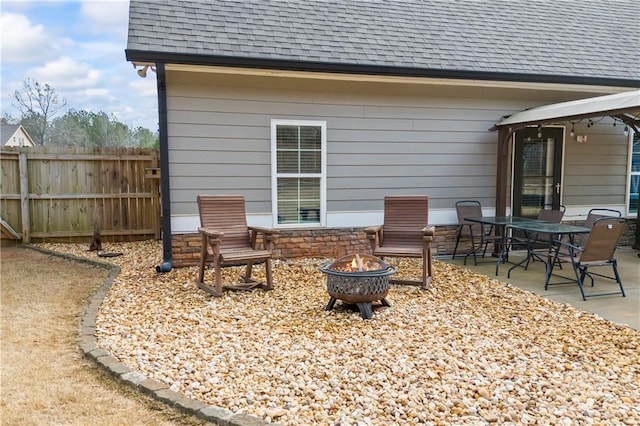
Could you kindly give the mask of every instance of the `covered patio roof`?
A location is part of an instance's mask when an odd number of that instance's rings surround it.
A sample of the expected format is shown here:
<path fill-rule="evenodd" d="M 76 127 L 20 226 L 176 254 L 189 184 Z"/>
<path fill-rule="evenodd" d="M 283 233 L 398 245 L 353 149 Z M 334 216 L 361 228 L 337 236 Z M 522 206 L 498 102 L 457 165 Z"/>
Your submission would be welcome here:
<path fill-rule="evenodd" d="M 578 121 L 585 119 L 610 116 L 624 123 L 635 133 L 640 136 L 640 90 L 635 90 L 615 94 L 564 102 L 536 107 L 510 115 L 494 126 L 491 130 L 498 130 L 499 134 L 497 156 L 496 191 L 496 215 L 502 216 L 506 214 L 508 169 L 509 165 L 508 156 L 508 148 L 511 137 L 514 132 L 525 127 L 533 125 L 543 126 L 558 123 Z M 640 247 L 640 232 L 638 230 L 634 247 Z M 640 215 L 638 215 L 638 225 L 640 230 Z"/>
<path fill-rule="evenodd" d="M 629 126 L 638 134 L 640 127 L 640 90 L 636 90 L 614 94 L 577 100 L 536 107 L 521 112 L 515 113 L 496 124 L 495 128 L 509 127 L 515 130 L 531 125 L 543 125 L 574 120 L 608 116 L 615 117 Z"/>

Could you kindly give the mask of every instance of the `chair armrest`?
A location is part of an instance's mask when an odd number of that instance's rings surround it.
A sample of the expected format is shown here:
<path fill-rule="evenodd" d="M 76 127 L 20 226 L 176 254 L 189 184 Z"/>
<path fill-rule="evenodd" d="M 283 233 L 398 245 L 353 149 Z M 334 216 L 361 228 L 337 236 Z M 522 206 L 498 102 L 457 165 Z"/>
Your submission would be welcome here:
<path fill-rule="evenodd" d="M 427 225 L 427 226 L 422 229 L 421 231 L 423 238 L 423 239 L 425 246 L 433 241 L 433 238 L 435 234 L 435 227 Z"/>
<path fill-rule="evenodd" d="M 435 233 L 435 227 L 428 225 L 421 230 L 421 231 L 424 236 L 433 236 Z"/>
<path fill-rule="evenodd" d="M 381 231 L 383 226 L 381 225 L 375 225 L 377 226 L 372 226 L 364 228 L 364 232 L 369 236 L 370 235 L 374 236 Z"/>
<path fill-rule="evenodd" d="M 554 240 L 556 243 L 562 246 L 566 246 L 575 250 L 583 251 L 583 248 L 576 244 L 568 241 L 558 240 Z"/>
<path fill-rule="evenodd" d="M 279 230 L 274 229 L 255 226 L 249 226 L 248 228 L 250 232 L 250 243 L 252 248 L 255 249 L 258 241 L 258 235 L 262 233 L 263 237 L 262 240 L 264 249 L 269 250 L 271 249 L 271 244 L 275 239 L 275 235 L 279 234 Z"/>
<path fill-rule="evenodd" d="M 224 236 L 224 232 L 214 230 L 214 229 L 203 227 L 198 227 L 198 232 L 208 237 L 210 237 L 220 239 Z"/>
<path fill-rule="evenodd" d="M 584 251 L 584 248 L 580 246 L 567 241 L 556 240 L 557 246 L 557 254 L 559 255 L 575 257 Z M 564 247 L 568 250 L 563 253 L 561 250 Z"/>
<path fill-rule="evenodd" d="M 253 231 L 267 235 L 271 235 L 278 234 L 280 231 L 276 229 L 254 226 L 249 226 L 248 228 L 252 231 Z"/>
<path fill-rule="evenodd" d="M 375 225 L 377 226 L 372 226 L 364 228 L 364 231 L 366 235 L 366 239 L 369 241 L 370 249 L 372 253 L 380 246 L 383 240 L 383 225 Z"/>

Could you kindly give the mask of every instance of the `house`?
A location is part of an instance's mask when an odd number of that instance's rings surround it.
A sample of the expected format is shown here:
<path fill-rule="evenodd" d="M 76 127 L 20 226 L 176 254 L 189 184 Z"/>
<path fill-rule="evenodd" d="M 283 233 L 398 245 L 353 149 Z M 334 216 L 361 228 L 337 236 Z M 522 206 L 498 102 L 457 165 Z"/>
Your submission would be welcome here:
<path fill-rule="evenodd" d="M 640 15 L 635 1 L 552 1 L 500 0 L 481 2 L 473 0 L 307 1 L 250 0 L 244 1 L 199 1 L 131 0 L 126 56 L 144 77 L 151 68 L 157 80 L 160 129 L 165 264 L 188 264 L 198 257 L 196 195 L 210 193 L 241 193 L 246 197 L 249 224 L 281 228 L 279 247 L 281 256 L 300 254 L 335 255 L 336 241 L 347 241 L 344 251 L 360 245 L 359 229 L 382 221 L 382 201 L 385 194 L 428 194 L 430 198 L 430 223 L 437 226 L 435 248 L 439 254 L 448 253 L 457 220 L 454 205 L 458 199 L 479 199 L 486 213 L 529 215 L 543 203 L 565 204 L 565 220 L 582 220 L 592 206 L 618 209 L 629 219 L 637 216 L 630 194 L 640 178 L 637 141 L 640 88 Z M 533 108 L 620 94 L 631 97 L 632 107 L 615 111 L 590 108 L 588 113 L 548 116 L 501 125 L 504 119 Z"/>
<path fill-rule="evenodd" d="M 27 132 L 22 125 L 17 125 L 0 123 L 0 146 L 16 146 L 20 147 L 27 146 L 36 146 L 32 138 Z"/>

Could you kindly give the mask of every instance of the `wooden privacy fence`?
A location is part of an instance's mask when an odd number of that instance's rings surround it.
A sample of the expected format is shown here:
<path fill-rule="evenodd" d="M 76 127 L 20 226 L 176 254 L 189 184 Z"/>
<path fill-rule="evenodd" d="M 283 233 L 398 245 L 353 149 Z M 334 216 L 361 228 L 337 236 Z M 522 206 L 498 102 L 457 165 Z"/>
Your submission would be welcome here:
<path fill-rule="evenodd" d="M 0 152 L 0 213 L 2 221 L 2 238 L 20 237 L 24 243 L 40 241 L 88 241 L 97 229 L 104 240 L 126 241 L 160 237 L 160 213 L 158 151 L 153 149 L 125 148 L 61 148 L 45 147 L 25 148 L 1 147 Z"/>

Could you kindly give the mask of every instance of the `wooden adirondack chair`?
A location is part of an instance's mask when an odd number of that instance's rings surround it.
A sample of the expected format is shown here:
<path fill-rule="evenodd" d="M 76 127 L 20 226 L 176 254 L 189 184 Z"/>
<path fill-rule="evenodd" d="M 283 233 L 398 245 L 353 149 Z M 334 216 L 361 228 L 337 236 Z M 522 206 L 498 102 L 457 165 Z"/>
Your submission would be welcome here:
<path fill-rule="evenodd" d="M 248 227 L 246 219 L 244 196 L 238 195 L 198 195 L 197 200 L 201 225 L 198 230 L 202 237 L 201 255 L 198 284 L 201 289 L 214 296 L 221 296 L 224 289 L 235 290 L 249 290 L 258 287 L 268 290 L 273 289 L 271 264 L 271 244 L 277 231 L 269 229 L 256 227 Z M 230 285 L 223 285 L 221 270 L 222 266 L 245 265 L 244 284 Z M 266 282 L 260 282 L 252 279 L 252 269 L 254 264 L 265 262 L 266 274 Z M 204 276 L 206 264 L 213 261 L 214 276 L 215 282 L 213 287 L 204 283 Z M 257 247 L 259 233 L 262 238 L 263 248 Z"/>
<path fill-rule="evenodd" d="M 428 288 L 433 276 L 431 246 L 435 229 L 428 226 L 428 196 L 407 195 L 409 196 L 386 196 L 384 200 L 384 223 L 381 225 L 365 228 L 366 236 L 370 243 L 372 254 L 383 259 L 387 257 L 401 257 L 422 258 L 422 276 L 420 280 L 397 279 L 389 279 L 390 283 L 399 284 L 419 285 L 424 289 Z"/>

